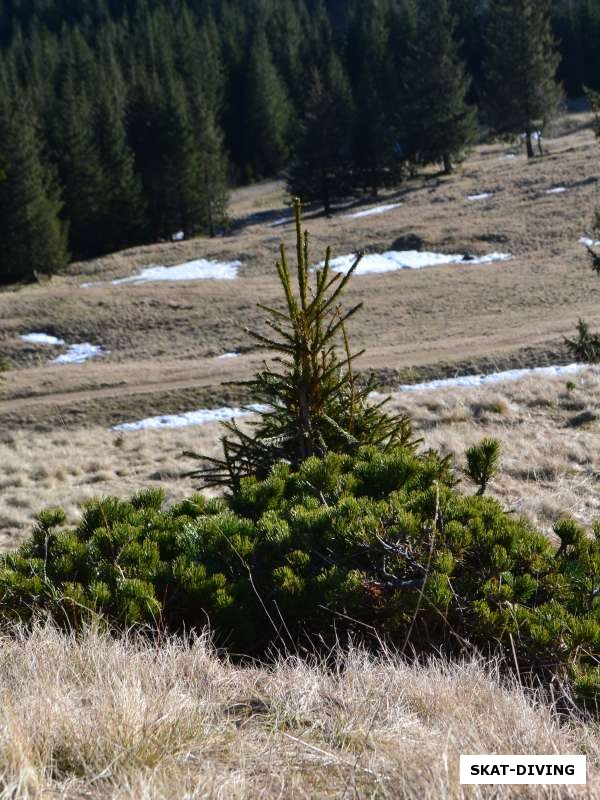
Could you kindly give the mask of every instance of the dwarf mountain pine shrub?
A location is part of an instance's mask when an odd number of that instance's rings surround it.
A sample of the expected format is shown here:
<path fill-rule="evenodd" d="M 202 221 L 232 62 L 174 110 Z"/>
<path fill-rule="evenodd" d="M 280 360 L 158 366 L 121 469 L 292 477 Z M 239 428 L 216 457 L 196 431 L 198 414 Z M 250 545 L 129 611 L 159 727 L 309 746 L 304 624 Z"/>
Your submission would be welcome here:
<path fill-rule="evenodd" d="M 226 501 L 196 496 L 164 510 L 161 490 L 144 491 L 126 502 L 112 497 L 89 503 L 77 528 L 63 529 L 64 515 L 59 509 L 43 513 L 30 540 L 0 560 L 0 612 L 3 619 L 27 621 L 44 614 L 71 628 L 96 618 L 118 628 L 140 623 L 175 631 L 210 625 L 218 642 L 233 652 L 260 654 L 273 647 L 292 649 L 306 643 L 331 643 L 336 638 L 368 636 L 370 632 L 419 654 L 439 648 L 451 654 L 476 649 L 487 653 L 501 648 L 511 666 L 516 658 L 521 674 L 570 677 L 583 702 L 592 705 L 600 700 L 600 537 L 591 538 L 572 520 L 563 520 L 554 529 L 561 542 L 558 550 L 524 519 L 505 512 L 493 498 L 458 494 L 450 463 L 434 452 L 419 455 L 401 445 L 384 453 L 370 445 L 351 455 L 333 453 L 304 460 L 296 470 L 283 463 L 274 466 L 266 480 L 244 477 L 235 495 Z"/>

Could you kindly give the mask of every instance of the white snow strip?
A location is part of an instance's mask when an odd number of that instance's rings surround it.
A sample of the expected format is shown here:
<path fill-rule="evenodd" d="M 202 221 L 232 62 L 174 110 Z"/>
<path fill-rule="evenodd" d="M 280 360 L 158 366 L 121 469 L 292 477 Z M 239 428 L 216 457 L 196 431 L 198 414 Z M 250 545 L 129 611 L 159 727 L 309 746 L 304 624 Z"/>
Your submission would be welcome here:
<path fill-rule="evenodd" d="M 492 193 L 486 192 L 482 193 L 468 196 L 467 200 L 472 201 L 479 201 L 484 200 L 492 196 Z"/>
<path fill-rule="evenodd" d="M 499 157 L 499 160 L 512 160 L 517 158 L 518 157 L 514 154 L 508 153 L 510 154 L 505 154 Z"/>
<path fill-rule="evenodd" d="M 29 334 L 21 335 L 20 339 L 25 342 L 32 344 L 47 345 L 63 345 L 65 344 L 64 340 L 44 333 L 33 332 Z"/>
<path fill-rule="evenodd" d="M 241 354 L 237 352 L 228 352 L 216 357 L 218 359 L 230 359 L 239 357 Z"/>
<path fill-rule="evenodd" d="M 579 242 L 585 246 L 588 247 L 600 247 L 600 241 L 596 241 L 588 237 L 585 236 L 580 238 Z"/>
<path fill-rule="evenodd" d="M 484 375 L 468 375 L 451 378 L 434 380 L 422 383 L 401 385 L 397 391 L 404 392 L 412 392 L 451 387 L 477 387 L 500 382 L 516 380 L 531 376 L 557 377 L 577 374 L 589 367 L 589 365 L 575 363 L 567 365 L 532 368 L 515 369 Z"/>
<path fill-rule="evenodd" d="M 242 408 L 236 407 L 224 407 L 213 409 L 200 409 L 193 411 L 176 414 L 151 417 L 136 422 L 124 423 L 114 426 L 111 430 L 120 431 L 131 431 L 170 428 L 179 428 L 206 424 L 213 422 L 219 422 L 247 416 L 251 414 L 268 410 L 268 406 L 261 404 L 254 404 Z"/>
<path fill-rule="evenodd" d="M 379 254 L 370 254 L 363 256 L 354 274 L 361 275 L 372 273 L 382 273 L 405 269 L 418 269 L 448 264 L 483 264 L 498 261 L 506 261 L 512 259 L 512 254 L 494 252 L 486 255 L 471 258 L 456 254 L 452 255 L 412 250 L 405 251 L 390 251 Z M 330 263 L 331 268 L 336 272 L 347 273 L 355 261 L 356 255 L 350 254 L 333 259 Z M 319 263 L 319 267 L 324 267 L 324 261 Z"/>
<path fill-rule="evenodd" d="M 558 194 L 563 193 L 567 191 L 567 188 L 563 186 L 558 186 L 545 191 L 548 194 Z"/>
<path fill-rule="evenodd" d="M 285 224 L 292 221 L 295 218 L 292 216 L 285 216 L 287 217 L 282 217 L 277 219 L 271 223 L 270 223 L 269 227 L 277 227 Z"/>
<path fill-rule="evenodd" d="M 397 208 L 403 204 L 401 203 L 393 203 L 391 204 L 386 204 L 377 206 L 361 211 L 345 215 L 348 218 L 361 218 L 385 213 Z"/>
<path fill-rule="evenodd" d="M 69 346 L 67 352 L 51 360 L 51 363 L 62 364 L 78 364 L 83 363 L 89 359 L 102 356 L 106 353 L 101 346 L 95 345 L 88 343 L 78 343 Z"/>
<path fill-rule="evenodd" d="M 238 269 L 241 265 L 241 261 L 223 262 L 198 259 L 170 267 L 162 266 L 152 266 L 142 270 L 139 274 L 125 278 L 117 279 L 112 281 L 112 285 L 129 284 L 137 284 L 162 281 L 224 280 L 233 280 L 237 278 Z"/>
<path fill-rule="evenodd" d="M 184 231 L 179 231 L 171 235 L 172 242 L 173 241 L 181 241 L 185 239 L 185 235 Z"/>

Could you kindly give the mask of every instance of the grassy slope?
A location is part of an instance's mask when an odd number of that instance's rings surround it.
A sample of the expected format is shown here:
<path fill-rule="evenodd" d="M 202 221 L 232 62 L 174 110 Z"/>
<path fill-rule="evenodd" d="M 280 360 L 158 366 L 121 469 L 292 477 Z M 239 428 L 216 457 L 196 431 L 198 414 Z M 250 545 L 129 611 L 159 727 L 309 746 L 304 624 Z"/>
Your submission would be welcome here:
<path fill-rule="evenodd" d="M 468 264 L 356 277 L 346 299 L 365 299 L 367 308 L 353 323 L 354 343 L 369 350 L 361 366 L 375 370 L 384 385 L 393 386 L 401 376 L 442 374 L 458 370 L 538 363 L 565 358 L 562 336 L 572 331 L 579 315 L 599 324 L 600 283 L 586 269 L 584 248 L 577 242 L 588 226 L 597 202 L 598 152 L 587 114 L 565 117 L 547 144 L 549 156 L 529 164 L 521 153 L 514 160 L 502 160 L 505 145 L 478 147 L 455 176 L 437 177 L 433 172 L 405 184 L 394 196 L 403 205 L 387 214 L 352 220 L 343 209 L 331 219 L 309 214 L 306 221 L 312 236 L 315 262 L 330 242 L 336 254 L 404 248 L 408 237 L 418 237 L 427 248 L 445 252 L 482 253 L 498 250 L 513 252 L 514 261 L 480 266 Z M 199 405 L 214 406 L 234 396 L 223 380 L 250 375 L 258 358 L 250 349 L 243 325 L 260 326 L 256 300 L 277 301 L 279 296 L 273 265 L 281 239 L 293 244 L 293 226 L 269 227 L 269 221 L 288 213 L 282 184 L 270 183 L 233 193 L 232 214 L 236 222 L 230 236 L 141 247 L 74 267 L 49 285 L 0 292 L 0 347 L 14 363 L 0 407 L 0 422 L 10 426 L 101 424 Z M 171 264 L 198 257 L 242 260 L 239 282 L 207 282 L 112 286 L 106 280 L 132 274 L 140 267 L 158 263 Z M 79 366 L 47 366 L 48 349 L 21 343 L 17 334 L 42 329 L 72 342 L 93 341 L 111 350 L 107 358 Z M 242 347 L 244 356 L 228 363 L 215 361 L 215 355 Z M 466 196 L 486 190 L 494 193 L 490 201 L 470 202 Z M 545 194 L 556 184 L 570 187 L 565 194 Z M 105 283 L 86 290 L 80 284 L 91 280 Z"/>
<path fill-rule="evenodd" d="M 473 660 L 447 668 L 441 663 L 413 667 L 385 654 L 374 661 L 357 652 L 341 657 L 329 669 L 291 657 L 272 666 L 237 667 L 217 659 L 202 639 L 189 647 L 171 639 L 151 644 L 90 634 L 77 641 L 46 628 L 26 637 L 0 639 L 2 657 L 0 723 L 0 791 L 3 797 L 120 798 L 325 798 L 533 798 L 600 797 L 600 739 L 597 728 L 574 718 L 564 723 L 534 695 L 498 683 L 493 664 L 484 667 Z M 457 782 L 459 753 L 573 753 L 584 749 L 588 755 L 588 787 L 482 787 L 479 792 L 462 791 Z"/>

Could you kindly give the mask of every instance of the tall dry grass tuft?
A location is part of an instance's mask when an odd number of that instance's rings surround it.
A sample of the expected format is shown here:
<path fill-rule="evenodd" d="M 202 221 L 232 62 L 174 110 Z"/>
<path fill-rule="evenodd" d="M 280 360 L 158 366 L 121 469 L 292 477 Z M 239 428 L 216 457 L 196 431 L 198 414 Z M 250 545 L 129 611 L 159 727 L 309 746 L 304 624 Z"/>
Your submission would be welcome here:
<path fill-rule="evenodd" d="M 77 638 L 40 626 L 30 633 L 10 631 L 0 638 L 0 797 L 5 798 L 281 798 L 345 798 L 576 797 L 600 798 L 600 740 L 598 728 L 575 717 L 561 720 L 537 697 L 512 686 L 501 686 L 495 665 L 468 661 L 450 666 L 435 660 L 424 666 L 410 665 L 387 653 L 374 658 L 358 650 L 332 657 L 329 665 L 290 657 L 269 665 L 238 666 L 217 657 L 207 638 L 165 639 L 153 643 L 133 635 L 117 638 L 91 630 Z M 459 753 L 583 753 L 588 752 L 589 787 L 525 787 L 463 792 L 458 784 Z"/>

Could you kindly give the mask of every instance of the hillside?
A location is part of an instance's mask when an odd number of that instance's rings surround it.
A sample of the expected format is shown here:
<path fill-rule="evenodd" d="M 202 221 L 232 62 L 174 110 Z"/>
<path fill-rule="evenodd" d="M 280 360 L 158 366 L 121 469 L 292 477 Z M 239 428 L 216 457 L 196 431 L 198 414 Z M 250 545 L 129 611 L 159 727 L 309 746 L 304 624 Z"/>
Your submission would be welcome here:
<path fill-rule="evenodd" d="M 93 261 L 77 263 L 47 284 L 0 292 L 0 348 L 13 363 L 0 400 L 5 470 L 1 522 L 6 544 L 22 536 L 39 506 L 62 500 L 75 513 L 77 503 L 91 494 L 126 491 L 161 479 L 174 497 L 183 495 L 192 485 L 180 476 L 190 465 L 178 459 L 182 450 L 214 448 L 219 430 L 215 424 L 170 431 L 111 434 L 109 427 L 157 415 L 239 404 L 239 389 L 227 382 L 248 377 L 261 358 L 242 331 L 244 325 L 260 329 L 262 314 L 255 305 L 277 297 L 272 265 L 279 242 L 292 240 L 292 224 L 277 224 L 290 215 L 282 185 L 272 182 L 235 191 L 231 234 L 214 240 L 202 238 L 129 250 Z M 572 334 L 580 315 L 599 326 L 600 285 L 588 269 L 582 238 L 597 202 L 598 161 L 588 113 L 562 117 L 546 145 L 548 157 L 528 163 L 519 146 L 489 145 L 476 149 L 455 176 L 446 178 L 430 173 L 371 203 L 340 208 L 330 220 L 316 212 L 306 214 L 315 263 L 330 242 L 337 257 L 363 248 L 367 254 L 414 249 L 452 254 L 511 253 L 512 260 L 481 264 L 461 263 L 356 276 L 349 289 L 349 300 L 365 300 L 367 306 L 351 325 L 355 344 L 368 350 L 358 367 L 375 375 L 381 391 L 394 391 L 400 384 L 433 377 L 566 362 L 563 336 Z M 559 510 L 572 509 L 588 525 L 596 512 L 589 481 L 595 481 L 594 426 L 573 432 L 583 451 L 570 456 L 559 443 L 572 416 L 594 405 L 595 378 L 591 372 L 584 392 L 565 393 L 565 381 L 529 381 L 524 388 L 510 383 L 471 392 L 456 390 L 398 397 L 431 442 L 441 442 L 458 455 L 484 429 L 499 433 L 507 453 L 504 476 L 497 485 L 500 496 L 548 524 Z M 112 284 L 154 264 L 173 265 L 196 259 L 241 262 L 236 279 Z M 41 331 L 71 343 L 90 343 L 105 349 L 103 355 L 80 364 L 51 364 L 48 360 L 66 352 L 68 347 L 26 343 L 19 336 Z M 537 454 L 524 466 L 519 452 L 523 424 L 530 426 Z M 385 212 L 352 217 L 379 206 L 395 206 Z M 467 198 L 485 192 L 492 196 L 479 200 Z M 239 351 L 237 358 L 218 358 Z"/>

